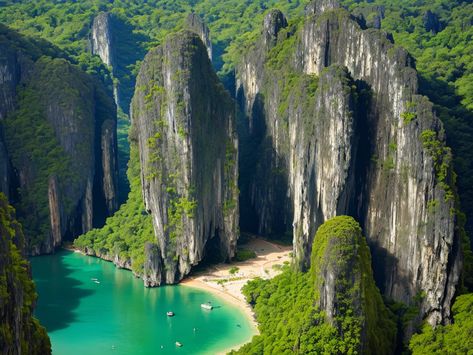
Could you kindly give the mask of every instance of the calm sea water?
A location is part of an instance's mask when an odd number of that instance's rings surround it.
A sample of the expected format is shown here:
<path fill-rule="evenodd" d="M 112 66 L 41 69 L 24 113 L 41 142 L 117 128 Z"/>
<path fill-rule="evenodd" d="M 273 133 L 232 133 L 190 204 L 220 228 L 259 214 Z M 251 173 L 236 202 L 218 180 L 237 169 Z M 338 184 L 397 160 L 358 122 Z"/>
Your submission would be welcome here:
<path fill-rule="evenodd" d="M 35 314 L 48 331 L 55 355 L 148 354 L 213 354 L 250 340 L 253 334 L 251 325 L 240 310 L 207 292 L 184 286 L 169 286 L 150 289 L 144 288 L 141 280 L 134 278 L 131 272 L 117 269 L 113 264 L 99 259 L 67 251 L 62 251 L 54 255 L 31 258 L 33 275 L 39 296 Z M 199 304 L 210 301 L 215 308 L 211 311 L 202 310 Z M 171 318 L 166 316 L 166 311 L 173 311 L 176 315 Z M 184 345 L 180 348 L 175 346 L 176 340 Z"/>

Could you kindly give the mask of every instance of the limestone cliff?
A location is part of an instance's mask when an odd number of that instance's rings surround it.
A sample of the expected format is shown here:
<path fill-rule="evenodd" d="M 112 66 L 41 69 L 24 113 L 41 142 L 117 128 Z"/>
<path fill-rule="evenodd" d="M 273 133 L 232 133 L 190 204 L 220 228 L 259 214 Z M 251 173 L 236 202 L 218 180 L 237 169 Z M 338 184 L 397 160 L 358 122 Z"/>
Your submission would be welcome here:
<path fill-rule="evenodd" d="M 32 51 L 26 39 L 3 27 L 1 45 L 6 55 L 0 57 L 0 67 L 3 74 L 0 110 L 2 114 L 1 125 L 6 144 L 7 168 L 7 184 L 2 184 L 2 191 L 11 192 L 11 200 L 16 206 L 25 230 L 29 253 L 34 254 L 51 252 L 66 238 L 72 238 L 102 223 L 117 207 L 116 191 L 117 187 L 116 140 L 116 112 L 113 103 L 107 96 L 99 83 L 65 60 L 46 56 L 41 46 Z"/>
<path fill-rule="evenodd" d="M 145 53 L 141 46 L 147 39 L 141 35 L 135 34 L 131 25 L 123 18 L 115 14 L 104 12 L 100 12 L 93 20 L 90 31 L 90 36 L 89 45 L 92 53 L 98 55 L 104 64 L 108 66 L 113 78 L 113 87 L 115 103 L 124 113 L 128 114 L 131 100 L 135 84 L 135 76 L 131 72 L 130 67 L 134 65 L 137 60 L 142 60 Z"/>
<path fill-rule="evenodd" d="M 104 64 L 113 69 L 116 63 L 116 60 L 114 52 L 114 37 L 112 19 L 112 14 L 104 12 L 99 14 L 94 18 L 91 30 L 91 47 L 92 53 L 98 55 Z M 118 94 L 119 90 L 118 85 L 114 82 L 113 91 L 115 101 L 118 106 Z"/>
<path fill-rule="evenodd" d="M 245 57 L 238 69 L 238 96 L 241 107 L 248 117 L 244 124 L 242 150 L 248 149 L 245 144 L 256 152 L 255 170 L 242 165 L 240 174 L 248 174 L 240 188 L 242 192 L 242 208 L 251 211 L 242 221 L 242 226 L 264 234 L 282 234 L 293 230 L 295 260 L 301 268 L 307 268 L 314 231 L 327 219 L 340 214 L 351 214 L 361 221 L 373 254 L 375 276 L 380 289 L 387 297 L 410 304 L 416 295 L 424 295 L 421 312 L 433 325 L 447 320 L 461 262 L 458 237 L 455 232 L 455 218 L 450 151 L 446 146 L 441 122 L 434 116 L 431 102 L 417 94 L 417 77 L 411 57 L 402 49 L 394 45 L 385 33 L 374 29 L 364 30 L 346 10 L 338 9 L 335 1 L 317 1 L 308 6 L 305 21 L 300 25 L 286 26 L 279 12 L 271 11 L 263 23 L 280 23 L 278 30 L 264 28 L 260 41 Z M 273 33 L 273 46 L 264 46 L 260 43 L 268 43 L 267 33 Z"/>
<path fill-rule="evenodd" d="M 190 13 L 187 18 L 187 28 L 192 31 L 199 35 L 200 38 L 204 44 L 206 46 L 209 58 L 212 62 L 212 44 L 210 35 L 210 31 L 206 24 L 202 20 L 199 16 L 194 13 Z"/>
<path fill-rule="evenodd" d="M 358 354 L 390 354 L 394 353 L 396 337 L 396 326 L 393 315 L 387 310 L 380 293 L 375 284 L 371 267 L 370 252 L 365 239 L 362 235 L 360 226 L 352 217 L 344 216 L 340 216 L 328 219 L 317 231 L 311 257 L 311 272 L 312 281 L 315 287 L 315 298 L 317 306 L 325 315 L 327 321 L 336 328 L 342 337 L 348 335 L 359 340 Z"/>
<path fill-rule="evenodd" d="M 51 345 L 46 331 L 32 315 L 36 299 L 35 288 L 30 275 L 29 264 L 24 257 L 24 250 L 25 242 L 21 226 L 15 219 L 15 212 L 6 199 L 4 194 L 0 192 L 0 352 L 7 355 L 24 354 L 40 355 L 45 354 L 51 354 Z"/>
<path fill-rule="evenodd" d="M 234 113 L 234 104 L 214 73 L 204 45 L 196 34 L 186 31 L 169 36 L 165 43 L 149 52 L 141 67 L 132 104 L 132 139 L 136 140 L 139 148 L 141 168 L 141 179 L 146 209 L 151 213 L 158 245 L 148 245 L 144 274 L 145 284 L 152 286 L 164 283 L 175 283 L 188 274 L 192 267 L 205 258 L 211 260 L 227 260 L 233 256 L 236 248 L 238 215 L 238 188 L 237 143 Z"/>
<path fill-rule="evenodd" d="M 92 27 L 91 36 L 92 52 L 97 55 L 101 58 L 102 62 L 108 66 L 113 66 L 115 60 L 112 49 L 113 47 L 112 16 L 108 13 L 101 13 L 94 18 Z"/>

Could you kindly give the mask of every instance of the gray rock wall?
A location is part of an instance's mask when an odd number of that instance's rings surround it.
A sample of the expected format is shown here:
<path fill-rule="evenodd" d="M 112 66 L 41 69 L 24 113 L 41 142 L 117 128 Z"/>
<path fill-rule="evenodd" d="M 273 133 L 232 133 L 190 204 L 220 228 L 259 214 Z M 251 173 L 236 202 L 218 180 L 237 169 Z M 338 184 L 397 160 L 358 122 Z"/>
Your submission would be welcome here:
<path fill-rule="evenodd" d="M 206 46 L 209 58 L 212 62 L 213 57 L 212 56 L 212 44 L 211 40 L 210 31 L 208 27 L 198 15 L 194 13 L 190 13 L 187 18 L 187 27 L 190 31 L 194 32 L 199 35 L 200 38 L 204 44 Z"/>
<path fill-rule="evenodd" d="M 170 36 L 163 45 L 150 51 L 143 62 L 138 76 L 135 94 L 132 104 L 132 135 L 136 135 L 140 153 L 141 177 L 145 206 L 152 216 L 158 245 L 148 247 L 144 281 L 149 286 L 177 282 L 190 272 L 191 268 L 205 258 L 213 260 L 227 260 L 233 256 L 236 248 L 238 215 L 238 196 L 237 181 L 238 175 L 236 130 L 234 112 L 234 104 L 214 73 L 204 45 L 196 34 L 186 31 Z"/>
<path fill-rule="evenodd" d="M 1 42 L 3 50 L 0 59 L 1 76 L 0 91 L 0 144 L 0 155 L 0 179 L 2 191 L 6 193 L 18 187 L 23 194 L 36 194 L 37 201 L 28 206 L 24 203 L 22 194 L 15 193 L 12 197 L 13 203 L 17 206 L 20 219 L 31 221 L 29 216 L 35 215 L 38 225 L 25 223 L 30 254 L 50 253 L 63 242 L 64 237 L 72 238 L 103 222 L 106 217 L 117 209 L 116 110 L 112 100 L 108 98 L 100 84 L 65 60 L 39 56 L 38 52 L 30 53 L 22 47 L 23 38 L 12 36 L 15 40 Z M 42 135 L 44 146 L 35 147 L 29 141 L 18 143 L 17 133 L 27 134 L 3 127 L 13 127 L 11 122 L 20 121 L 27 125 L 27 119 L 34 119 L 30 127 L 45 127 L 32 135 Z M 43 165 L 45 160 L 33 158 L 43 149 L 46 155 L 59 149 L 64 153 L 64 162 L 50 162 L 50 164 L 63 164 L 61 168 Z M 20 98 L 18 89 L 28 98 Z M 54 136 L 52 141 L 48 133 L 50 129 Z"/>
<path fill-rule="evenodd" d="M 455 233 L 454 199 L 451 184 L 450 151 L 446 148 L 442 125 L 433 113 L 432 106 L 426 98 L 417 95 L 417 76 L 410 57 L 404 50 L 392 44 L 384 33 L 375 29 L 362 30 L 346 11 L 329 4 L 317 3 L 308 8 L 306 21 L 299 29 L 279 27 L 279 31 L 263 29 L 263 40 L 267 42 L 266 33 L 274 33 L 274 49 L 256 45 L 239 67 L 237 76 L 240 104 L 249 117 L 246 123 L 251 136 L 257 137 L 254 127 L 259 124 L 264 127 L 257 151 L 260 157 L 256 164 L 263 169 L 254 169 L 247 198 L 254 208 L 258 231 L 269 235 L 276 230 L 278 220 L 292 220 L 292 226 L 287 221 L 282 228 L 293 229 L 295 258 L 300 267 L 306 268 L 315 229 L 329 217 L 340 214 L 351 214 L 361 221 L 373 254 L 373 266 L 378 285 L 386 296 L 409 304 L 417 294 L 424 296 L 421 313 L 433 325 L 447 320 L 461 262 L 458 237 Z M 319 78 L 314 100 L 304 91 L 293 89 L 294 100 L 283 91 L 301 78 Z M 277 167 L 282 176 L 278 181 L 268 179 L 264 172 Z M 276 73 L 274 64 L 285 48 L 289 53 Z M 337 66 L 346 67 L 345 78 L 335 75 Z M 311 100 L 305 108 L 293 103 L 307 99 Z M 284 218 L 273 219 L 275 209 L 283 212 Z M 302 124 L 301 116 L 306 116 L 306 123 Z M 273 11 L 268 16 L 281 16 Z M 263 24 L 275 22 L 267 18 Z M 280 73 L 287 79 L 278 80 Z"/>

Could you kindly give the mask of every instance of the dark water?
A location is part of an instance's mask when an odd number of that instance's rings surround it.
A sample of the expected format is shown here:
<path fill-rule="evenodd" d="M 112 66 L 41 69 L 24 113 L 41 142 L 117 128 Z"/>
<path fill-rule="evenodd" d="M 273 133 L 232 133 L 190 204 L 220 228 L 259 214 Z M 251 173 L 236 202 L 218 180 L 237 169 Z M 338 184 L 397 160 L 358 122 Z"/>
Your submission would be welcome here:
<path fill-rule="evenodd" d="M 102 260 L 63 250 L 55 255 L 36 257 L 31 260 L 34 279 L 36 283 L 39 299 L 36 310 L 36 315 L 47 329 L 53 345 L 53 354 L 62 355 L 129 354 L 213 354 L 250 340 L 253 334 L 251 326 L 243 313 L 237 308 L 206 292 L 185 286 L 170 286 L 151 289 L 144 288 L 141 280 L 134 278 L 130 271 L 116 269 L 113 264 Z M 211 311 L 202 310 L 199 304 L 209 301 L 216 307 Z M 165 315 L 171 309 L 176 315 L 171 318 Z M 180 348 L 175 345 L 176 340 L 184 345 Z"/>

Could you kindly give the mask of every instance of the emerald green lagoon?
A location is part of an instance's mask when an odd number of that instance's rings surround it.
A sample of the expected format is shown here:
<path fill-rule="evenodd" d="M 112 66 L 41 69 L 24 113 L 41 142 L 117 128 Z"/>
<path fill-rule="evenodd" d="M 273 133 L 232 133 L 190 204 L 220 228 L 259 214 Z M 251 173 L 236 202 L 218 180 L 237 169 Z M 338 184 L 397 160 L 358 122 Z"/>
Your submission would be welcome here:
<path fill-rule="evenodd" d="M 145 288 L 141 280 L 134 277 L 131 272 L 118 269 L 110 262 L 68 251 L 62 251 L 54 255 L 31 258 L 33 276 L 39 296 L 35 314 L 48 331 L 55 355 L 144 354 L 214 354 L 251 340 L 254 330 L 245 315 L 238 308 L 207 292 L 187 286 L 168 286 L 156 288 Z M 210 301 L 215 308 L 211 311 L 201 309 L 200 304 Z M 167 317 L 166 311 L 174 311 L 175 317 Z M 180 342 L 183 346 L 177 348 L 176 341 Z"/>

